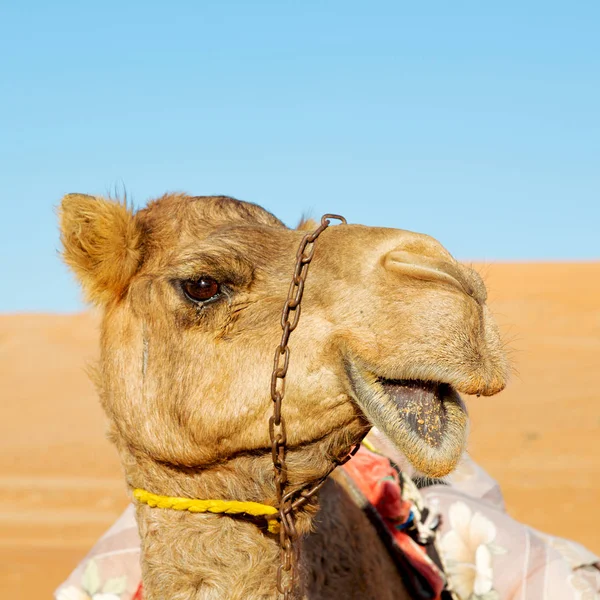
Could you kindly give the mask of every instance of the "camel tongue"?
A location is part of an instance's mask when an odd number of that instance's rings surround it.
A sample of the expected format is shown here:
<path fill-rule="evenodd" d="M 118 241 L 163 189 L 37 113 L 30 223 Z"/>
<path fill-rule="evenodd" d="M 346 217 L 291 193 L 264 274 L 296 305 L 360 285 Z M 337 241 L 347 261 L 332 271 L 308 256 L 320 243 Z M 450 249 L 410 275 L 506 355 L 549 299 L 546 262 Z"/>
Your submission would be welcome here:
<path fill-rule="evenodd" d="M 396 404 L 409 427 L 430 446 L 439 447 L 443 439 L 447 424 L 447 415 L 443 397 L 450 395 L 451 389 L 449 385 L 420 381 L 398 381 L 382 380 L 382 384 L 387 394 Z"/>

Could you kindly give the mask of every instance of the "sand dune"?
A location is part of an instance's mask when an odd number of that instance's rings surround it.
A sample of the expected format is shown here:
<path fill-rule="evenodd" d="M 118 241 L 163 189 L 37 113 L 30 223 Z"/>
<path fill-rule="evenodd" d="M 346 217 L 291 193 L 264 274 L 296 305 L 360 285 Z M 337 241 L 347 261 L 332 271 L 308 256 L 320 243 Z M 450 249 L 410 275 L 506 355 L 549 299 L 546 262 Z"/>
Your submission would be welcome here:
<path fill-rule="evenodd" d="M 470 453 L 502 483 L 511 515 L 541 529 L 576 539 L 600 553 L 600 447 L 600 394 L 596 379 L 600 362 L 600 263 L 581 264 L 496 264 L 476 267 L 484 274 L 490 291 L 490 302 L 510 346 L 517 373 L 508 389 L 494 398 L 467 399 L 472 418 Z M 0 315 L 0 382 L 4 417 L 0 445 L 0 588 L 8 599 L 46 598 L 126 505 L 127 500 L 116 453 L 104 438 L 104 420 L 92 386 L 85 375 L 85 367 L 97 354 L 97 321 L 90 313 L 68 316 L 46 315 Z"/>

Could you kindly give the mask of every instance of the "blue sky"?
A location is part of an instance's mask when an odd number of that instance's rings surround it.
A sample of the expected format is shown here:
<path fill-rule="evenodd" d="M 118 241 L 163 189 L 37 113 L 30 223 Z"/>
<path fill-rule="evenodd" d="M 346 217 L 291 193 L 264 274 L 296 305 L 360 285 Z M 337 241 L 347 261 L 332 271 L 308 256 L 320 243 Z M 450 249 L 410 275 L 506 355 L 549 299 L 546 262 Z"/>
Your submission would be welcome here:
<path fill-rule="evenodd" d="M 196 194 L 227 194 L 261 204 L 292 225 L 305 213 L 341 212 L 352 222 L 412 229 L 436 236 L 459 258 L 487 260 L 600 259 L 600 2 L 474 2 L 233 1 L 207 2 L 45 2 L 24 0 L 0 5 L 0 198 L 4 218 L 0 222 L 0 311 L 70 311 L 82 308 L 77 288 L 57 257 L 58 243 L 54 207 L 66 192 L 101 194 L 124 184 L 137 206 L 166 191 L 181 190 Z"/>

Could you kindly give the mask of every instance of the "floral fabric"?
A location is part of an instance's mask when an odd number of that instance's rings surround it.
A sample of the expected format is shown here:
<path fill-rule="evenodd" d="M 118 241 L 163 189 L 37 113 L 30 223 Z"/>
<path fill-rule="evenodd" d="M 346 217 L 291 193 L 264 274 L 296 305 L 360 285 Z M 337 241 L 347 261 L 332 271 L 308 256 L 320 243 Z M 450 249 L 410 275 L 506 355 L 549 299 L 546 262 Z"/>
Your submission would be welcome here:
<path fill-rule="evenodd" d="M 133 505 L 129 505 L 117 521 L 98 541 L 88 554 L 55 593 L 55 600 L 138 600 L 136 596 L 141 580 L 140 553 L 140 540 Z"/>
<path fill-rule="evenodd" d="M 442 513 L 443 523 L 440 545 L 446 564 L 448 577 L 459 597 L 466 600 L 534 600 L 538 599 L 575 600 L 600 600 L 600 565 L 599 558 L 577 543 L 541 533 L 514 520 L 503 511 L 484 501 L 477 501 L 460 490 L 458 485 L 445 486 L 437 485 L 421 490 L 426 504 L 435 506 Z"/>
<path fill-rule="evenodd" d="M 455 472 L 447 478 L 446 484 L 431 485 L 420 490 L 424 504 L 441 514 L 442 520 L 438 531 L 440 548 L 452 590 L 460 600 L 600 600 L 600 558 L 579 544 L 539 532 L 512 519 L 505 511 L 503 498 L 498 484 L 480 467 L 466 456 Z M 138 600 L 141 579 L 140 558 L 140 543 L 133 509 L 131 505 L 97 543 L 64 583 L 55 591 L 55 600 Z M 381 434 L 374 430 L 370 436 L 372 443 L 406 470 L 405 461 Z"/>

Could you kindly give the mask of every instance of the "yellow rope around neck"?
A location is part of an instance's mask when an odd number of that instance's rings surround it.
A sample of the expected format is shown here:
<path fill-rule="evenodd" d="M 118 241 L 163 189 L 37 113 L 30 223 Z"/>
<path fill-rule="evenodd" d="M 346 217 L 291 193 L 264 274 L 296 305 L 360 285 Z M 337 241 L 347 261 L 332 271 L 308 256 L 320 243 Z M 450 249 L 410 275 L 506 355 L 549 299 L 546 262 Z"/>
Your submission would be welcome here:
<path fill-rule="evenodd" d="M 134 498 L 139 502 L 154 507 L 199 513 L 209 512 L 214 514 L 247 515 L 255 517 L 264 517 L 267 522 L 269 533 L 279 533 L 279 521 L 272 517 L 278 514 L 278 510 L 272 506 L 255 502 L 251 502 L 227 500 L 203 500 L 157 495 L 136 487 L 133 491 Z"/>
<path fill-rule="evenodd" d="M 208 512 L 216 514 L 247 515 L 254 517 L 262 517 L 266 519 L 268 531 L 275 534 L 279 532 L 280 523 L 274 516 L 278 514 L 278 510 L 272 506 L 260 503 L 248 501 L 220 500 L 203 500 L 157 495 L 140 488 L 133 489 L 133 495 L 136 500 L 153 508 L 155 507 L 195 513 L 203 513 Z M 379 453 L 368 440 L 363 439 L 362 444 L 372 452 Z"/>
<path fill-rule="evenodd" d="M 361 441 L 362 445 L 366 447 L 369 451 L 376 453 L 379 453 L 372 443 L 368 440 L 366 438 Z"/>

